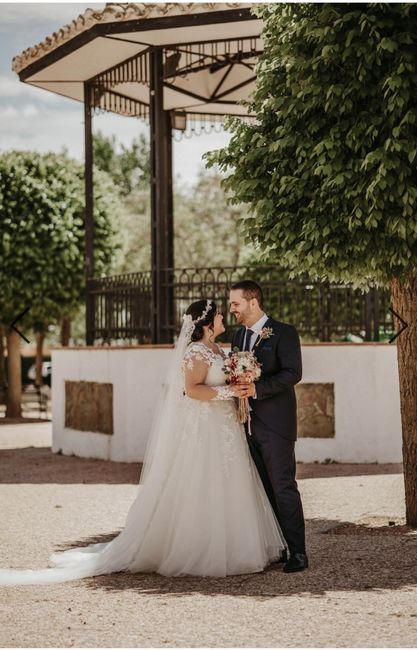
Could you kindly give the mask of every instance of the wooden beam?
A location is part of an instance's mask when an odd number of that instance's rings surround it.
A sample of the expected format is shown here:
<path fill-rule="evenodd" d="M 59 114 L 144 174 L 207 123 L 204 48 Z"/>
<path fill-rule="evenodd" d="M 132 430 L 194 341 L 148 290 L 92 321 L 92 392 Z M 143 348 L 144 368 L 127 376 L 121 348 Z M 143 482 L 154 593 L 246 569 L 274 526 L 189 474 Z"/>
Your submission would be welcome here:
<path fill-rule="evenodd" d="M 208 102 L 209 98 L 179 87 L 166 81 L 164 81 L 164 86 L 180 94 L 183 94 L 194 99 L 196 99 L 202 102 L 203 104 Z M 185 109 L 180 109 L 183 110 L 187 110 Z"/>
<path fill-rule="evenodd" d="M 172 339 L 172 332 L 174 307 L 173 302 L 173 290 L 170 270 L 174 265 L 173 242 L 173 210 L 172 187 L 172 150 L 170 116 L 169 112 L 164 110 L 164 88 L 162 75 L 163 71 L 163 53 L 162 48 L 154 48 L 150 53 L 150 100 L 151 164 L 151 214 L 152 274 L 152 305 L 151 316 L 152 342 L 156 344 L 163 343 L 170 343 Z"/>
<path fill-rule="evenodd" d="M 216 96 L 216 94 L 220 89 L 229 74 L 234 66 L 233 62 L 227 69 L 226 71 L 216 86 L 214 90 L 210 96 L 209 102 L 211 102 Z"/>
<path fill-rule="evenodd" d="M 84 130 L 85 152 L 85 270 L 86 292 L 86 345 L 93 345 L 94 341 L 94 297 L 90 290 L 90 285 L 93 278 L 95 269 L 94 252 L 94 215 L 93 172 L 93 145 L 92 122 L 92 99 L 91 95 L 92 91 L 90 84 L 84 82 Z"/>
<path fill-rule="evenodd" d="M 29 77 L 63 58 L 98 37 L 121 33 L 138 32 L 144 32 L 152 30 L 175 28 L 180 27 L 195 26 L 252 20 L 260 20 L 251 13 L 250 8 L 235 9 L 194 14 L 184 14 L 154 18 L 143 18 L 121 22 L 97 23 L 87 30 L 69 40 L 26 67 L 19 72 L 20 81 L 24 81 Z"/>
<path fill-rule="evenodd" d="M 213 98 L 215 103 L 223 97 L 224 97 L 241 88 L 255 81 L 256 80 L 256 76 L 252 76 L 254 77 L 249 78 L 246 80 L 229 88 L 229 89 L 224 91 Z"/>

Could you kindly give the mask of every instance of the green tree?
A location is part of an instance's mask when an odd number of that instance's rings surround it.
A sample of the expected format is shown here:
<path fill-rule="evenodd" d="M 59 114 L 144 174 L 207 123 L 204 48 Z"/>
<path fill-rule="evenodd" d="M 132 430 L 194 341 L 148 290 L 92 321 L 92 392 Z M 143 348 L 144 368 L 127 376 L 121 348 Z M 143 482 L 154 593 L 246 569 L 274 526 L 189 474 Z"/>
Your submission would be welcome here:
<path fill-rule="evenodd" d="M 206 171 L 200 170 L 195 184 L 189 188 L 184 186 L 177 188 L 174 199 L 175 264 L 179 267 L 195 267 L 234 266 L 244 263 L 251 253 L 251 248 L 249 244 L 245 245 L 240 225 L 245 213 L 245 207 L 241 205 L 234 205 L 229 202 L 230 196 L 223 189 L 221 185 L 222 175 L 216 170 L 210 173 Z"/>
<path fill-rule="evenodd" d="M 119 148 L 115 135 L 107 137 L 100 130 L 93 136 L 93 147 L 94 163 L 100 169 L 109 173 L 120 192 L 122 196 L 127 196 L 136 191 L 149 191 L 150 177 L 150 149 L 149 142 L 143 134 L 138 135 L 132 142 L 130 146 L 126 146 L 121 143 Z"/>
<path fill-rule="evenodd" d="M 119 273 L 151 270 L 151 237 L 150 196 L 150 187 L 146 190 L 137 190 L 124 197 L 120 206 L 120 219 L 122 226 L 122 232 L 124 240 L 124 255 L 117 269 Z"/>
<path fill-rule="evenodd" d="M 253 252 L 249 244 L 245 245 L 240 223 L 245 214 L 244 206 L 231 205 L 228 196 L 221 186 L 221 175 L 216 169 L 210 173 L 201 169 L 193 186 L 182 185 L 177 182 L 174 189 L 174 238 L 175 266 L 180 267 L 233 266 L 245 262 Z M 124 254 L 117 272 L 149 270 L 151 266 L 150 190 L 149 142 L 142 136 L 134 140 L 130 147 L 119 146 L 115 136 L 108 137 L 99 132 L 94 137 L 94 162 L 101 169 L 109 173 L 117 186 L 121 189 L 122 199 L 119 206 L 119 213 L 122 235 L 124 239 Z"/>
<path fill-rule="evenodd" d="M 257 69 L 258 83 L 249 107 L 257 119 L 252 125 L 232 121 L 233 136 L 228 147 L 209 156 L 209 163 L 231 172 L 224 186 L 234 193 L 234 201 L 249 204 L 251 213 L 245 223 L 246 232 L 261 248 L 263 261 L 283 261 L 295 275 L 306 273 L 313 278 L 350 283 L 363 289 L 373 286 L 391 287 L 394 308 L 410 325 L 397 340 L 400 386 L 407 523 L 417 527 L 417 212 L 417 6 L 412 4 L 268 4 L 254 9 L 265 21 L 263 34 L 265 49 Z"/>
<path fill-rule="evenodd" d="M 84 272 L 84 167 L 63 155 L 11 151 L 0 155 L 0 257 L 2 261 L 0 269 L 0 325 L 8 328 L 18 314 L 29 308 L 21 326 L 26 332 L 30 327 L 42 338 L 48 326 L 75 312 L 84 300 L 85 285 Z M 95 205 L 94 209 L 95 231 L 96 275 L 108 272 L 116 261 L 120 245 L 116 219 L 119 195 L 109 175 L 95 169 Z M 18 418 L 21 414 L 20 401 L 21 392 L 20 369 L 20 337 L 11 329 L 8 334 L 8 361 L 9 377 L 7 415 Z"/>
<path fill-rule="evenodd" d="M 100 169 L 108 173 L 120 190 L 121 198 L 118 208 L 118 215 L 121 228 L 120 233 L 123 240 L 123 255 L 120 259 L 115 271 L 119 273 L 149 270 L 151 266 L 150 221 L 150 147 L 149 142 L 142 134 L 132 141 L 130 146 L 119 145 L 115 136 L 106 136 L 99 131 L 93 137 L 94 155 L 94 164 Z"/>

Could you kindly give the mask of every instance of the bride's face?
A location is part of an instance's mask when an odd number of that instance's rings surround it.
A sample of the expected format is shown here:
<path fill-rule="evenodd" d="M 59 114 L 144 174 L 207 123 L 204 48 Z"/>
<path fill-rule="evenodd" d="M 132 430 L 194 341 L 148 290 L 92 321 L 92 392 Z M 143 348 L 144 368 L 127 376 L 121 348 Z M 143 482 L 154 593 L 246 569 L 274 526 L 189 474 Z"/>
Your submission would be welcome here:
<path fill-rule="evenodd" d="M 223 316 L 221 313 L 217 312 L 214 318 L 213 325 L 213 336 L 216 337 L 223 333 L 225 330 L 225 328 L 223 324 Z"/>

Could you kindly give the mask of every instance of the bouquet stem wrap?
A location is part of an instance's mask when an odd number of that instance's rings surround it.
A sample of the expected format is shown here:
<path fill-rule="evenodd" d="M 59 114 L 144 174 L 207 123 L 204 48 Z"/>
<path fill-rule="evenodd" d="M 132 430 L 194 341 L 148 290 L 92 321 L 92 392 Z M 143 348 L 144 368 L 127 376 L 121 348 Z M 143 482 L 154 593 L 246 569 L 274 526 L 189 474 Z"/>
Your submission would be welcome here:
<path fill-rule="evenodd" d="M 239 398 L 238 403 L 238 416 L 239 420 L 241 423 L 245 423 L 248 421 L 249 417 L 249 403 L 248 398 Z"/>

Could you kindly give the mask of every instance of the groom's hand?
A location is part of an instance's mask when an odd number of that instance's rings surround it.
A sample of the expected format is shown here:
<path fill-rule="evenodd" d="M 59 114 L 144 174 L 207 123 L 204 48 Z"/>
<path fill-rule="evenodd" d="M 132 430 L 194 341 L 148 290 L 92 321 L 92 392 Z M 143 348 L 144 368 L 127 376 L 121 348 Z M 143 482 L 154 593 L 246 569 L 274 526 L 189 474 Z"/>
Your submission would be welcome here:
<path fill-rule="evenodd" d="M 236 396 L 243 398 L 252 397 L 256 397 L 256 392 L 255 385 L 252 381 L 251 383 L 240 383 L 235 386 L 238 390 L 238 395 Z"/>
<path fill-rule="evenodd" d="M 248 392 L 247 393 L 247 397 L 255 397 L 256 399 L 256 392 L 255 383 L 253 382 L 247 385 Z"/>
<path fill-rule="evenodd" d="M 244 398 L 249 396 L 248 393 L 248 384 L 246 383 L 237 383 L 239 384 L 235 384 L 234 389 L 235 387 L 235 395 L 240 398 Z"/>

